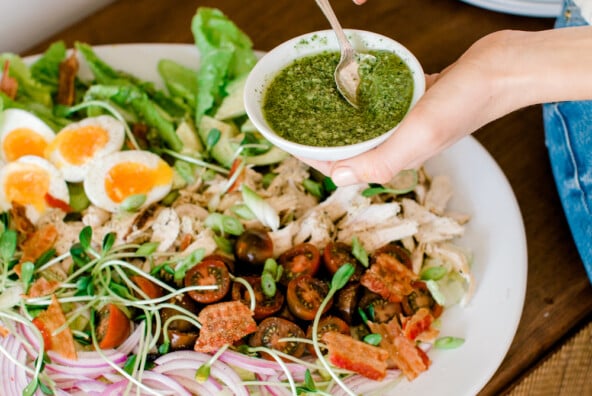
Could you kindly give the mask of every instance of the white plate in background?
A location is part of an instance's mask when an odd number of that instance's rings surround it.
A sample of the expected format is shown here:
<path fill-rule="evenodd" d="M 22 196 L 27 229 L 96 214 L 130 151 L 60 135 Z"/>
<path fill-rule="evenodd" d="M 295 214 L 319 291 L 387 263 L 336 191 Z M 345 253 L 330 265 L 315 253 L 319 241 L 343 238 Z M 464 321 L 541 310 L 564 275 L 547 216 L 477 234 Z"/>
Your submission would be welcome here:
<path fill-rule="evenodd" d="M 466 3 L 494 11 L 526 16 L 537 17 L 555 17 L 559 15 L 562 7 L 562 0 L 460 0 Z"/>

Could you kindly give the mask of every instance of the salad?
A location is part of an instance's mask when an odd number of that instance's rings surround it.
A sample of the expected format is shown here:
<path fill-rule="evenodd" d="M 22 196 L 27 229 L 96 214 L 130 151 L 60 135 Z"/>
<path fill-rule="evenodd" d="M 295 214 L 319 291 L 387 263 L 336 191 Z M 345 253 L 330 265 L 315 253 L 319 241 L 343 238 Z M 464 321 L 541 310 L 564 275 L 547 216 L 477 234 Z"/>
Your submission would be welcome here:
<path fill-rule="evenodd" d="M 369 394 L 404 378 L 412 380 L 430 368 L 430 348 L 458 348 L 464 340 L 439 331 L 440 316 L 447 307 L 468 302 L 473 290 L 470 253 L 454 244 L 470 217 L 447 211 L 453 185 L 446 175 L 428 175 L 423 168 L 404 171 L 387 184 L 336 188 L 330 180 L 263 140 L 246 116 L 241 94 L 246 75 L 258 59 L 247 36 L 218 10 L 199 7 L 191 25 L 201 62 L 192 69 L 164 58 L 157 65 L 165 90 L 109 65 L 89 45 L 78 42 L 70 53 L 60 41 L 31 62 L 12 54 L 0 54 L 0 110 L 0 380 L 7 395 L 134 394 L 158 395 L 259 394 Z M 89 79 L 78 74 L 82 61 L 93 74 Z"/>

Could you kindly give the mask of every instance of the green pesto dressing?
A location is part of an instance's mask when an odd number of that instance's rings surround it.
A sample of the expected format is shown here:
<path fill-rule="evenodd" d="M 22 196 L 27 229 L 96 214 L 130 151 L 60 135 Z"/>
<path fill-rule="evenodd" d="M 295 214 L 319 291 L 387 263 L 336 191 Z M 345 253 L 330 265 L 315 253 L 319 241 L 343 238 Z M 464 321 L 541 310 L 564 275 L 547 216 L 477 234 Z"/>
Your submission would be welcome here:
<path fill-rule="evenodd" d="M 326 52 L 298 59 L 280 72 L 273 80 L 267 88 L 264 96 L 263 111 L 266 120 L 274 131 L 287 140 L 310 146 L 337 146 L 355 144 L 378 136 L 391 129 L 401 121 L 409 108 L 413 92 L 413 79 L 410 69 L 397 55 L 387 51 L 370 51 L 376 58 L 375 62 L 360 67 L 361 82 L 358 91 L 359 108 L 357 109 L 347 103 L 337 90 L 334 80 L 334 72 L 339 60 L 339 52 Z"/>

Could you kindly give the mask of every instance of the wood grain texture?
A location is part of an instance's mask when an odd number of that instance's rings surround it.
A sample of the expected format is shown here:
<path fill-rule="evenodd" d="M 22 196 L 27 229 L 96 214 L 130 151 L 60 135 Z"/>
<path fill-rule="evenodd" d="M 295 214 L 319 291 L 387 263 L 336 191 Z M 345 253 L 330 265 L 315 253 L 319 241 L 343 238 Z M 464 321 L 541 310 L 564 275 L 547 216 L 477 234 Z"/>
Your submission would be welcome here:
<path fill-rule="evenodd" d="M 544 143 L 541 106 L 533 106 L 515 112 L 480 129 L 474 135 L 496 159 L 515 191 L 524 219 L 527 237 L 529 266 L 527 292 L 522 319 L 513 343 L 501 367 L 482 391 L 481 395 L 495 395 L 509 388 L 517 378 L 533 366 L 573 328 L 592 312 L 592 290 L 572 240 L 555 188 Z M 190 22 L 198 6 L 219 7 L 252 38 L 255 48 L 265 51 L 296 35 L 328 28 L 328 24 L 312 0 L 208 0 L 196 1 L 174 0 L 120 0 L 49 39 L 28 53 L 42 52 L 51 41 L 62 38 L 70 45 L 76 40 L 97 44 L 146 42 L 191 43 L 193 39 L 190 29 Z M 553 19 L 530 18 L 501 14 L 477 8 L 455 0 L 371 0 L 362 7 L 354 6 L 350 0 L 332 0 L 334 9 L 344 27 L 370 30 L 393 37 L 409 48 L 419 59 L 427 73 L 437 72 L 453 62 L 477 39 L 491 32 L 502 29 L 539 30 L 552 28 Z"/>

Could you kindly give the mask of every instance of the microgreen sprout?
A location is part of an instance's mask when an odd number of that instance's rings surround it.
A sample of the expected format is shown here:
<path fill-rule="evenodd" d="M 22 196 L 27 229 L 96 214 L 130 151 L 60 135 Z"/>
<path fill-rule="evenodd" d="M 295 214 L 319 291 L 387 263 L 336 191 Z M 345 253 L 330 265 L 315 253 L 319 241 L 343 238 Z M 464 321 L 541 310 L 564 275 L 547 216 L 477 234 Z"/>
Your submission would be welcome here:
<path fill-rule="evenodd" d="M 206 152 L 210 152 L 213 148 L 219 141 L 221 137 L 221 132 L 220 130 L 216 128 L 211 128 L 207 135 L 206 142 Z"/>
<path fill-rule="evenodd" d="M 331 368 L 321 351 L 318 341 L 318 327 L 321 315 L 328 303 L 336 292 L 345 286 L 355 271 L 355 267 L 349 263 L 344 263 L 335 273 L 332 278 L 329 292 L 325 297 L 318 309 L 313 322 L 312 333 L 312 338 L 314 349 L 321 363 L 336 383 L 348 394 L 352 396 L 356 396 L 345 384 L 341 379 Z"/>
<path fill-rule="evenodd" d="M 205 363 L 203 364 L 196 370 L 195 379 L 198 383 L 203 383 L 208 380 L 210 374 L 210 370 L 211 366 L 228 347 L 230 345 L 226 344 L 218 349 L 214 355 Z"/>

